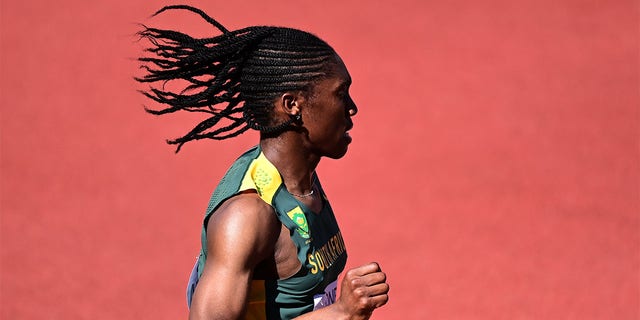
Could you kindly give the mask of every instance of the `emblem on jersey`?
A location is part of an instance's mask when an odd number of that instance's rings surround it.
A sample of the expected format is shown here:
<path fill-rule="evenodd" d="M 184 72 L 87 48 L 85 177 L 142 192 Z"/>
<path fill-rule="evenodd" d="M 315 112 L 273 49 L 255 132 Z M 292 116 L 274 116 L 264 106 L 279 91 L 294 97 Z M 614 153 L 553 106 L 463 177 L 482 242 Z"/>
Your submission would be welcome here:
<path fill-rule="evenodd" d="M 299 206 L 286 213 L 288 216 L 297 226 L 296 230 L 300 235 L 301 237 L 307 239 L 310 237 L 309 233 L 309 229 L 305 214 Z"/>

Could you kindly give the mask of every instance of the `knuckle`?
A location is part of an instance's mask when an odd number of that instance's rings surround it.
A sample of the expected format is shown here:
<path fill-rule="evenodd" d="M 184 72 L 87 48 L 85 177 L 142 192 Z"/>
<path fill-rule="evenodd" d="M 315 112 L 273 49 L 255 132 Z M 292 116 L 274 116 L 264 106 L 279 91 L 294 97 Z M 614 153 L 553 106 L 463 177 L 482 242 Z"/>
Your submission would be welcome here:
<path fill-rule="evenodd" d="M 359 287 L 353 290 L 353 294 L 360 299 L 364 299 L 365 295 L 365 290 L 361 287 Z"/>
<path fill-rule="evenodd" d="M 357 305 L 359 309 L 366 309 L 370 308 L 369 304 L 369 300 L 367 298 L 363 297 L 359 299 L 358 300 Z"/>

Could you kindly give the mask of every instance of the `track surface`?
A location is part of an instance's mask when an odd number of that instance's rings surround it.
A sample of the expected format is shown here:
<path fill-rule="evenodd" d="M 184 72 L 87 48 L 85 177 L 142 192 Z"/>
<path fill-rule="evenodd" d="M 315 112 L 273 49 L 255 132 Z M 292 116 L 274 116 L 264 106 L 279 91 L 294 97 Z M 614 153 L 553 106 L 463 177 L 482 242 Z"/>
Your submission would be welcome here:
<path fill-rule="evenodd" d="M 352 93 L 359 106 L 350 152 L 342 161 L 322 161 L 319 172 L 339 218 L 350 254 L 349 267 L 376 260 L 387 273 L 392 287 L 390 303 L 375 314 L 374 319 L 640 319 L 640 108 L 639 5 L 637 1 L 498 0 L 488 1 L 390 1 L 386 2 L 328 1 L 193 2 L 232 29 L 254 24 L 282 25 L 310 30 L 328 41 L 342 55 L 354 79 Z M 193 125 L 193 118 L 155 118 L 142 111 L 144 101 L 131 77 L 138 72 L 134 59 L 143 47 L 132 35 L 140 22 L 206 35 L 213 29 L 193 15 L 181 12 L 152 19 L 146 18 L 162 4 L 139 1 L 6 1 L 0 3 L 1 71 L 0 318 L 7 319 L 185 319 L 187 313 L 182 292 L 199 246 L 199 223 L 211 190 L 234 158 L 257 141 L 254 133 L 226 142 L 201 142 L 186 146 L 177 157 L 162 139 L 178 136 Z"/>

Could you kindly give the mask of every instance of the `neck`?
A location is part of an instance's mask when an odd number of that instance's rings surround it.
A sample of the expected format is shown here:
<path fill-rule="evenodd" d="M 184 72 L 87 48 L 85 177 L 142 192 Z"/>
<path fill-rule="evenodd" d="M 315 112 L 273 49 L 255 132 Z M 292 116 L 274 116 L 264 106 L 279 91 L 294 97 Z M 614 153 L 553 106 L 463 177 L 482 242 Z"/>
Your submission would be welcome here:
<path fill-rule="evenodd" d="M 302 139 L 296 132 L 285 132 L 275 137 L 261 137 L 260 146 L 267 159 L 277 168 L 281 175 L 287 190 L 291 193 L 300 195 L 307 194 L 313 190 L 313 174 L 320 160 L 320 157 L 312 153 L 305 147 Z"/>

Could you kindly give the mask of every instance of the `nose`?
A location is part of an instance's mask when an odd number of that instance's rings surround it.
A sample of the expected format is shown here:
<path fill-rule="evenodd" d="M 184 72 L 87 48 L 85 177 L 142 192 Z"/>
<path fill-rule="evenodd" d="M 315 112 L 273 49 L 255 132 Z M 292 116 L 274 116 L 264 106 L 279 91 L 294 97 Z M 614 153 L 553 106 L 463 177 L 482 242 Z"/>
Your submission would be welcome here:
<path fill-rule="evenodd" d="M 347 106 L 347 110 L 350 117 L 352 117 L 356 115 L 358 111 L 358 109 L 353 100 L 349 97 L 349 105 Z"/>

